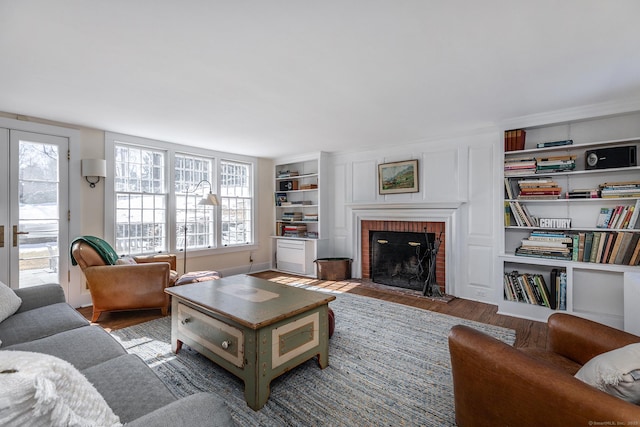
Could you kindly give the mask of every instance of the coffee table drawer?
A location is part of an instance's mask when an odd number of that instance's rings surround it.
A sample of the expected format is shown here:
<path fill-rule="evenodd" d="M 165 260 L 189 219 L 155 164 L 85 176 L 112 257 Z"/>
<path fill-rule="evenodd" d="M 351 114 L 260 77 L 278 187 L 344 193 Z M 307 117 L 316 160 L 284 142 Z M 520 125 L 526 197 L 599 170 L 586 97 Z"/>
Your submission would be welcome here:
<path fill-rule="evenodd" d="M 203 346 L 212 352 L 240 368 L 244 367 L 244 336 L 242 330 L 206 315 L 183 304 L 178 304 L 178 336 L 187 338 Z"/>

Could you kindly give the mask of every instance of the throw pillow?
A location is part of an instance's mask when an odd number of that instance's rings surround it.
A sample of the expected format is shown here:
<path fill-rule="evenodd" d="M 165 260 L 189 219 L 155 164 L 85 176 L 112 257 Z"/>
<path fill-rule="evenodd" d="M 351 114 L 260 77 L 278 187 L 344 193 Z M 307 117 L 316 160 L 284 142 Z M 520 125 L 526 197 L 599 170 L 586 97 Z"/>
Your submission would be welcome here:
<path fill-rule="evenodd" d="M 21 298 L 17 296 L 13 290 L 6 285 L 0 281 L 0 322 L 4 321 L 7 318 L 14 314 L 20 307 L 22 302 Z"/>
<path fill-rule="evenodd" d="M 636 404 L 640 404 L 640 343 L 636 343 L 598 355 L 586 363 L 575 375 L 575 377 L 599 389 L 629 402 Z"/>
<path fill-rule="evenodd" d="M 136 264 L 136 262 L 133 257 L 129 256 L 122 256 L 116 261 L 116 265 L 125 265 Z"/>
<path fill-rule="evenodd" d="M 104 399 L 87 379 L 68 362 L 50 355 L 31 352 L 0 350 L 0 426 L 21 426 L 25 425 L 42 426 L 121 426 L 119 417 L 115 415 Z"/>

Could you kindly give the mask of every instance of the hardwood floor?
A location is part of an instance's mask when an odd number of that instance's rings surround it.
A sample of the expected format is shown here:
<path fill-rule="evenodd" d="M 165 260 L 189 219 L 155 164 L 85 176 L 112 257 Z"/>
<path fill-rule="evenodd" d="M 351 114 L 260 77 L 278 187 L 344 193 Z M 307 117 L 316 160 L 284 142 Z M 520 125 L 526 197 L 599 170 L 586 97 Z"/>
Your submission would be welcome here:
<path fill-rule="evenodd" d="M 320 280 L 271 271 L 267 271 L 252 274 L 254 276 L 284 284 L 291 283 L 303 283 L 340 292 L 346 292 L 371 297 L 433 311 L 457 317 L 516 330 L 516 347 L 545 347 L 547 332 L 546 323 L 538 322 L 497 314 L 497 307 L 493 305 L 456 298 L 448 302 L 449 303 L 420 296 L 411 295 L 392 289 L 384 289 L 380 286 L 371 284 L 365 281 L 351 280 L 337 282 Z M 140 310 L 138 311 L 103 313 L 97 323 L 107 330 L 115 330 L 161 317 L 160 310 Z M 91 318 L 92 310 L 91 306 L 77 309 L 87 319 Z"/>

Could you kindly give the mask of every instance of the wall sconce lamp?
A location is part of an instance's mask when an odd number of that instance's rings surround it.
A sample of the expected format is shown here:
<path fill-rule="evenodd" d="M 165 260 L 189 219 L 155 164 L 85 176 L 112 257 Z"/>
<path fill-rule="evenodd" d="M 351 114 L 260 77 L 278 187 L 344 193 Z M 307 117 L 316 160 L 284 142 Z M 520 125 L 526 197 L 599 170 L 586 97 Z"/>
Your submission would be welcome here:
<path fill-rule="evenodd" d="M 212 187 L 211 183 L 207 180 L 202 180 L 196 185 L 194 189 L 190 191 L 187 189 L 185 192 L 185 221 L 183 229 L 184 233 L 183 265 L 183 271 L 185 275 L 187 271 L 187 243 L 188 221 L 188 195 L 196 192 L 199 187 L 203 184 L 208 184 L 210 190 L 209 193 L 198 202 L 198 205 L 217 206 L 221 204 L 218 196 L 212 193 Z"/>
<path fill-rule="evenodd" d="M 95 188 L 96 184 L 100 181 L 100 178 L 106 177 L 106 160 L 102 159 L 82 159 L 81 162 L 82 175 L 86 180 L 91 188 Z"/>

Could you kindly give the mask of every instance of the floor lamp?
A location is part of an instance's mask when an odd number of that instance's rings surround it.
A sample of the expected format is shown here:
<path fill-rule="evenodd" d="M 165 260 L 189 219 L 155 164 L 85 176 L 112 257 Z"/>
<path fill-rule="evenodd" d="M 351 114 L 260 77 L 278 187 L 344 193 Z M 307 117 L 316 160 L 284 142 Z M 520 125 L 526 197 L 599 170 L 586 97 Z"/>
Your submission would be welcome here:
<path fill-rule="evenodd" d="M 185 211 L 184 234 L 183 264 L 183 274 L 186 274 L 187 270 L 186 266 L 187 260 L 187 243 L 188 221 L 188 195 L 197 191 L 200 186 L 204 183 L 208 184 L 210 189 L 209 194 L 202 198 L 198 204 L 199 205 L 217 206 L 220 205 L 219 197 L 211 192 L 212 188 L 211 183 L 207 180 L 201 180 L 195 187 L 192 191 L 186 190 L 185 193 Z"/>

